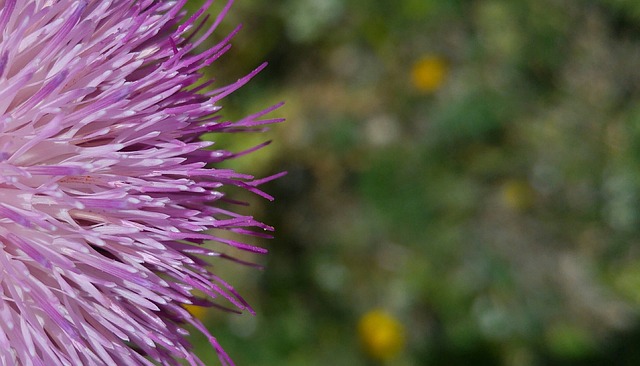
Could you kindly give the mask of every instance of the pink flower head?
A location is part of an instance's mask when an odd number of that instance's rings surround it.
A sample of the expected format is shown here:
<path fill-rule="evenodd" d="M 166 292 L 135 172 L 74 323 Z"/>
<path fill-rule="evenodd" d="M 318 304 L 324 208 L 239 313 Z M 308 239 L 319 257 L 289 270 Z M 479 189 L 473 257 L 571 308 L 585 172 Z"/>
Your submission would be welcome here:
<path fill-rule="evenodd" d="M 201 83 L 201 70 L 224 54 L 235 31 L 212 48 L 196 52 L 229 10 L 230 0 L 209 28 L 202 26 L 207 18 L 203 16 L 211 0 L 190 18 L 182 8 L 188 0 L 0 0 L 0 365 L 110 365 L 179 365 L 182 358 L 192 365 L 204 364 L 191 351 L 183 326 L 189 323 L 209 337 L 223 364 L 233 364 L 212 335 L 183 306 L 187 304 L 218 306 L 218 298 L 240 310 L 253 311 L 229 285 L 212 273 L 202 255 L 234 259 L 200 245 L 207 240 L 258 253 L 265 251 L 216 234 L 220 229 L 248 235 L 272 229 L 251 218 L 221 208 L 224 186 L 237 186 L 271 199 L 256 187 L 275 176 L 259 180 L 231 170 L 215 168 L 215 164 L 235 156 L 228 151 L 205 149 L 214 143 L 198 139 L 205 132 L 229 132 L 258 129 L 262 125 L 280 120 L 262 118 L 274 107 L 232 123 L 219 117 L 219 101 L 251 79 L 264 65 L 230 85 L 210 91 L 210 82 Z M 206 294 L 208 299 L 195 298 L 194 292 Z"/>

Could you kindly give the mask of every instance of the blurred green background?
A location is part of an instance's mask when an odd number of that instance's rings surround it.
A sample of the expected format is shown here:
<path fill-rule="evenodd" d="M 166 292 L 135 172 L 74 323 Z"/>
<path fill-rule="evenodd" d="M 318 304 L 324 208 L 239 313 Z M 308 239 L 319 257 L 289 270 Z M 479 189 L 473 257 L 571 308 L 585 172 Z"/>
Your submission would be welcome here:
<path fill-rule="evenodd" d="M 276 239 L 253 241 L 270 249 L 268 257 L 242 256 L 266 266 L 263 271 L 222 262 L 212 264 L 256 308 L 256 316 L 196 310 L 238 365 L 640 365 L 640 244 L 640 2 L 633 0 L 238 0 L 212 41 L 219 40 L 238 23 L 245 25 L 233 42 L 233 48 L 207 71 L 221 83 L 234 81 L 267 59 L 271 65 L 252 82 L 224 102 L 223 115 L 235 119 L 283 100 L 286 105 L 270 115 L 288 119 L 265 134 L 212 135 L 219 147 L 239 152 L 266 140 L 275 140 L 269 147 L 226 164 L 260 177 L 286 170 L 288 175 L 264 187 L 277 198 L 274 203 L 230 191 L 252 206 L 237 208 L 277 227 Z M 217 366 L 217 359 L 205 340 L 193 338 L 202 357 Z"/>

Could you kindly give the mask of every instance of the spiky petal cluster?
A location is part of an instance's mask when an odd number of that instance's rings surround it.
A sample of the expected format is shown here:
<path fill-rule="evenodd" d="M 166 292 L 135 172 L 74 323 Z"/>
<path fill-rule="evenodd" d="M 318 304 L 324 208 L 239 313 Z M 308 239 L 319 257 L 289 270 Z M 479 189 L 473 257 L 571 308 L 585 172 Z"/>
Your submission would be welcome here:
<path fill-rule="evenodd" d="M 198 140 L 202 133 L 244 130 L 275 121 L 261 118 L 273 108 L 230 124 L 216 116 L 218 101 L 248 81 L 259 69 L 233 84 L 207 92 L 199 71 L 228 50 L 230 35 L 214 47 L 199 53 L 194 51 L 215 28 L 229 9 L 229 2 L 210 27 L 200 29 L 209 1 L 194 16 L 186 17 L 182 7 L 188 0 L 173 1 L 141 0 L 0 0 L 0 365 L 178 365 L 181 358 L 193 365 L 202 364 L 190 350 L 182 325 L 190 323 L 208 336 L 224 364 L 232 363 L 209 332 L 182 307 L 193 302 L 206 305 L 206 301 L 194 298 L 194 291 L 226 300 L 241 310 L 252 310 L 227 284 L 210 272 L 200 255 L 226 256 L 199 246 L 205 239 L 256 252 L 264 250 L 216 236 L 214 228 L 243 233 L 270 228 L 252 219 L 220 208 L 221 187 L 240 186 L 268 198 L 255 187 L 266 180 L 208 166 L 234 156 L 224 151 L 205 150 L 211 143 Z"/>

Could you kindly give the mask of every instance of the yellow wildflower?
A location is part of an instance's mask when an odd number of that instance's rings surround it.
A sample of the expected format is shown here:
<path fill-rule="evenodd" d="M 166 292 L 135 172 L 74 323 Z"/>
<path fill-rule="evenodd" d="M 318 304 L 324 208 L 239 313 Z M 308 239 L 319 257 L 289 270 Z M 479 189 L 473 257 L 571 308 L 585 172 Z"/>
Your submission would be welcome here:
<path fill-rule="evenodd" d="M 413 66 L 412 71 L 412 83 L 415 88 L 421 92 L 430 93 L 435 91 L 441 87 L 447 75 L 448 69 L 448 64 L 442 57 L 434 56 L 425 56 L 417 61 Z"/>
<path fill-rule="evenodd" d="M 201 306 L 195 305 L 186 304 L 182 306 L 193 316 L 203 321 L 206 316 L 209 308 Z"/>
<path fill-rule="evenodd" d="M 378 309 L 367 312 L 359 321 L 358 330 L 361 342 L 367 354 L 373 358 L 380 360 L 387 360 L 392 358 L 398 354 L 402 349 L 404 345 L 404 328 L 398 320 L 383 310 Z"/>
<path fill-rule="evenodd" d="M 531 208 L 534 203 L 534 190 L 528 182 L 522 180 L 512 179 L 505 183 L 502 188 L 502 197 L 506 206 L 517 211 L 525 211 Z"/>

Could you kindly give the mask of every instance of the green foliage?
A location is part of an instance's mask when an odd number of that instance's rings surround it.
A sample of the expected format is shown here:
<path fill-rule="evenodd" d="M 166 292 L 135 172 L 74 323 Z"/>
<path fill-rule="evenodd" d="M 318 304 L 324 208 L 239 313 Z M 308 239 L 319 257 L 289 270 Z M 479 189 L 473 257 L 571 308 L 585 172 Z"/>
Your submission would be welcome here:
<path fill-rule="evenodd" d="M 233 282 L 257 307 L 258 317 L 247 323 L 212 312 L 209 323 L 239 365 L 381 365 L 358 342 L 357 321 L 371 309 L 384 308 L 406 327 L 406 346 L 388 365 L 516 365 L 635 364 L 638 354 L 624 349 L 640 340 L 636 315 L 640 307 L 640 253 L 637 249 L 640 226 L 640 72 L 640 8 L 636 0 L 516 0 L 286 1 L 238 1 L 223 28 L 229 31 L 237 19 L 245 24 L 230 52 L 209 71 L 221 82 L 234 80 L 265 60 L 272 62 L 267 71 L 226 102 L 224 112 L 232 119 L 283 99 L 288 103 L 273 115 L 285 116 L 289 121 L 250 141 L 231 137 L 217 140 L 220 147 L 237 152 L 268 138 L 275 142 L 253 158 L 238 158 L 234 163 L 261 176 L 287 169 L 290 174 L 265 188 L 278 199 L 261 210 L 264 220 L 278 228 L 276 240 L 261 243 L 270 248 L 264 273 L 215 262 L 221 270 L 236 271 Z"/>

